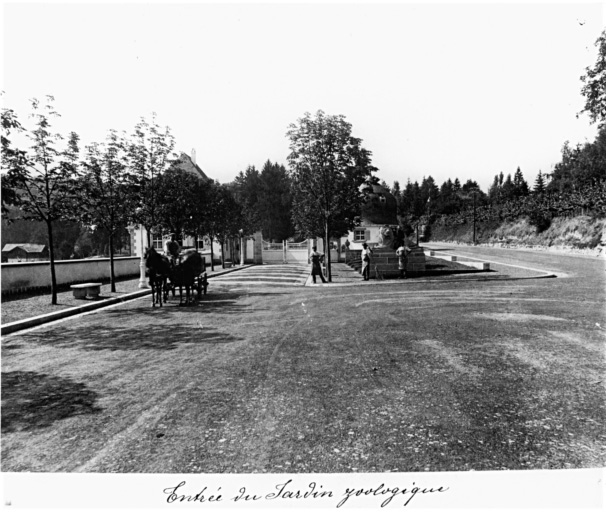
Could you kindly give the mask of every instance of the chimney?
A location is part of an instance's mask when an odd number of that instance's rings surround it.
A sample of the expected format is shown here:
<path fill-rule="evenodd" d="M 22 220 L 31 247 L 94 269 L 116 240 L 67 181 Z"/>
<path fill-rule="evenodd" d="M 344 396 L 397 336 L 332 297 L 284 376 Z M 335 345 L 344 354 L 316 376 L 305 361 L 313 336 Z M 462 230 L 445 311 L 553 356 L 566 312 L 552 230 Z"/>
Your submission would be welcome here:
<path fill-rule="evenodd" d="M 196 164 L 196 153 L 195 149 L 192 149 L 191 154 L 191 159 L 194 164 Z"/>

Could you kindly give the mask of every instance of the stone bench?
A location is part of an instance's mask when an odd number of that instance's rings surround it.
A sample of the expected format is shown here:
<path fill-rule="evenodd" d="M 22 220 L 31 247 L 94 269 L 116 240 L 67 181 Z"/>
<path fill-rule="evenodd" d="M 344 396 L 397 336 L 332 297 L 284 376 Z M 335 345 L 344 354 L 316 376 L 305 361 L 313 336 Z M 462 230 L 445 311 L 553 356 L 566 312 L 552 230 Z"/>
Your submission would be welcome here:
<path fill-rule="evenodd" d="M 91 298 L 97 298 L 100 294 L 100 288 L 103 283 L 84 283 L 82 284 L 71 285 L 70 287 L 73 291 L 74 298 L 79 299 L 85 299 L 87 296 Z"/>

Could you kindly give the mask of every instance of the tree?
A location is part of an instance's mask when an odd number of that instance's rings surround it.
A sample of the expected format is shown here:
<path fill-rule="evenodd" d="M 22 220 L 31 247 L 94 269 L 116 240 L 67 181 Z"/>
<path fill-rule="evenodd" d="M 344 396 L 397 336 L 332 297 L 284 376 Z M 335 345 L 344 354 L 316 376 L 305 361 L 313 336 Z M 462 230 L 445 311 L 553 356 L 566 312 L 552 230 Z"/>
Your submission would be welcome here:
<path fill-rule="evenodd" d="M 264 239 L 280 241 L 290 238 L 294 233 L 294 227 L 292 221 L 292 204 L 291 181 L 285 166 L 276 163 L 272 163 L 268 160 L 264 165 L 260 175 L 260 187 L 258 197 L 258 210 Z"/>
<path fill-rule="evenodd" d="M 30 116 L 34 121 L 34 126 L 25 133 L 32 143 L 29 151 L 16 150 L 3 157 L 2 163 L 6 170 L 5 186 L 9 188 L 13 197 L 9 199 L 19 207 L 21 219 L 45 222 L 49 251 L 51 282 L 51 304 L 57 304 L 57 290 L 55 268 L 55 249 L 53 228 L 56 221 L 73 219 L 73 205 L 77 196 L 76 181 L 78 150 L 78 135 L 73 132 L 69 135 L 67 147 L 62 151 L 56 147 L 63 138 L 58 132 L 52 132 L 52 119 L 59 116 L 53 106 L 54 97 L 48 95 L 45 104 L 41 105 L 37 99 L 31 100 L 32 111 Z M 3 118 L 3 131 L 6 132 Z"/>
<path fill-rule="evenodd" d="M 340 222 L 353 229 L 355 223 L 355 216 L 359 216 L 360 208 L 364 198 L 363 184 L 371 180 L 372 172 L 376 170 L 371 164 L 371 153 L 362 147 L 361 139 L 353 137 L 351 133 L 351 126 L 342 115 L 327 115 L 320 109 L 313 119 L 309 112 L 288 127 L 287 135 L 290 140 L 290 153 L 288 158 L 293 186 L 293 218 L 295 225 L 304 226 L 308 218 L 314 218 L 316 222 L 312 230 L 307 224 L 306 229 L 308 235 L 318 235 L 321 229 L 325 239 L 327 278 L 331 282 L 331 266 L 329 244 L 332 229 L 335 223 Z"/>
<path fill-rule="evenodd" d="M 520 167 L 518 167 L 514 175 L 513 183 L 514 189 L 514 195 L 517 197 L 521 197 L 525 196 L 529 194 L 529 188 L 527 183 L 524 178 Z"/>
<path fill-rule="evenodd" d="M 432 208 L 435 212 L 436 203 L 439 195 L 439 189 L 435 183 L 435 180 L 430 176 L 423 178 L 420 188 L 421 193 L 419 206 L 422 210 L 421 215 L 427 214 L 427 219 L 429 224 Z"/>
<path fill-rule="evenodd" d="M 495 175 L 493 182 L 489 189 L 488 194 L 489 198 L 492 203 L 499 203 L 501 198 L 501 185 L 499 182 L 499 175 Z"/>
<path fill-rule="evenodd" d="M 231 186 L 234 197 L 241 207 L 244 220 L 243 230 L 249 234 L 254 232 L 261 228 L 262 222 L 261 215 L 259 211 L 259 197 L 261 186 L 261 179 L 259 171 L 253 166 L 248 166 L 244 172 L 240 171 Z"/>
<path fill-rule="evenodd" d="M 184 233 L 195 237 L 198 231 L 198 222 L 195 218 L 197 199 L 201 191 L 202 179 L 176 166 L 173 166 L 157 177 L 156 191 L 157 207 L 157 218 L 156 227 L 165 232 L 175 233 L 179 239 Z"/>
<path fill-rule="evenodd" d="M 1 112 L 1 127 L 2 169 L 7 170 L 13 167 L 18 167 L 26 165 L 25 155 L 23 151 L 13 148 L 9 136 L 11 131 L 22 132 L 23 128 L 19 121 L 15 112 L 11 109 L 7 109 L 3 108 Z M 2 173 L 1 180 L 1 209 L 2 217 L 7 219 L 8 222 L 13 221 L 9 215 L 9 205 L 17 205 L 19 197 L 16 191 L 9 182 L 6 175 Z"/>
<path fill-rule="evenodd" d="M 501 196 L 502 200 L 506 201 L 511 199 L 515 197 L 515 187 L 510 174 L 508 174 L 506 178 L 501 187 Z"/>
<path fill-rule="evenodd" d="M 209 201 L 207 219 L 205 224 L 207 233 L 211 240 L 216 239 L 221 248 L 221 259 L 222 267 L 225 268 L 224 248 L 231 238 L 238 235 L 244 221 L 241 208 L 227 185 L 215 183 L 212 188 L 212 194 Z"/>
<path fill-rule="evenodd" d="M 151 243 L 151 232 L 158 227 L 159 222 L 158 189 L 158 176 L 167 170 L 171 165 L 176 156 L 172 153 L 175 145 L 175 141 L 169 127 L 161 128 L 156 121 L 156 116 L 154 112 L 150 123 L 142 117 L 136 127 L 128 148 L 130 167 L 135 176 L 135 182 L 139 196 L 139 203 L 132 213 L 132 221 L 141 225 L 146 229 L 149 246 Z"/>
<path fill-rule="evenodd" d="M 585 74 L 579 77 L 584 84 L 581 91 L 586 100 L 585 105 L 581 113 L 587 113 L 592 123 L 596 122 L 600 125 L 604 124 L 606 120 L 606 30 L 604 30 L 599 37 L 595 44 L 598 48 L 598 58 L 593 68 L 587 67 Z"/>
<path fill-rule="evenodd" d="M 291 216 L 292 202 L 290 177 L 284 166 L 267 160 L 260 173 L 254 166 L 249 166 L 245 172 L 240 172 L 230 187 L 237 202 L 241 205 L 244 218 L 243 230 L 249 234 L 261 228 L 264 239 L 281 241 L 293 236 L 294 232 Z"/>
<path fill-rule="evenodd" d="M 405 187 L 401 194 L 400 202 L 398 206 L 398 213 L 403 217 L 414 217 L 414 210 L 415 196 L 418 192 L 419 188 L 417 181 L 413 184 L 409 178 Z"/>
<path fill-rule="evenodd" d="M 114 243 L 116 235 L 127 225 L 130 214 L 136 202 L 133 187 L 134 178 L 129 170 L 128 161 L 128 144 L 124 134 L 119 134 L 114 130 L 110 130 L 105 143 L 94 143 L 86 148 L 86 154 L 82 164 L 82 197 L 81 220 L 95 231 L 100 227 L 106 235 L 109 244 L 110 274 L 111 292 L 116 292 L 114 266 Z"/>
<path fill-rule="evenodd" d="M 544 177 L 540 169 L 537 177 L 535 181 L 533 192 L 536 194 L 542 194 L 545 190 L 546 186 Z"/>
<path fill-rule="evenodd" d="M 458 210 L 459 199 L 457 195 L 454 191 L 454 185 L 451 179 L 449 179 L 442 184 L 435 206 L 432 206 L 432 210 L 437 214 L 449 214 L 456 213 Z"/>

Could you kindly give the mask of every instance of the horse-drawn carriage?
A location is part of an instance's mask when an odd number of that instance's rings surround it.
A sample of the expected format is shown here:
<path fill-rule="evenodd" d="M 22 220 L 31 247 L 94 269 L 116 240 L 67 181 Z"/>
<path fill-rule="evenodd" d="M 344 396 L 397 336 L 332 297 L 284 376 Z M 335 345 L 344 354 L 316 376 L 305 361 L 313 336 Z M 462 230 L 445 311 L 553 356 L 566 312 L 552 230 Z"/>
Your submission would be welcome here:
<path fill-rule="evenodd" d="M 152 291 L 152 306 L 160 305 L 168 300 L 169 291 L 175 298 L 175 290 L 179 288 L 179 305 L 189 305 L 194 299 L 194 292 L 196 292 L 196 300 L 200 299 L 202 293 L 206 294 L 208 283 L 204 259 L 195 249 L 184 251 L 172 261 L 166 256 L 159 253 L 151 246 L 145 253 L 146 269 Z M 185 304 L 183 301 L 183 288 L 185 288 L 186 295 Z"/>

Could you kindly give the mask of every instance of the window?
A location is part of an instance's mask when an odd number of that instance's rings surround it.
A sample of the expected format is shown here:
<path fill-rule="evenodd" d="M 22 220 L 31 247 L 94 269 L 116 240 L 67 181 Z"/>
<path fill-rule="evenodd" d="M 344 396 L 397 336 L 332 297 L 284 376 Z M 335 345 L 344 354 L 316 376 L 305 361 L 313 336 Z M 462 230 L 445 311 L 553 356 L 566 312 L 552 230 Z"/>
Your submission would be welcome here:
<path fill-rule="evenodd" d="M 203 236 L 198 236 L 197 241 L 197 248 L 198 250 L 202 250 L 204 249 L 205 241 L 205 237 Z"/>
<path fill-rule="evenodd" d="M 366 240 L 365 233 L 365 229 L 355 229 L 354 232 L 354 242 L 362 242 Z"/>
<path fill-rule="evenodd" d="M 152 237 L 152 244 L 155 250 L 163 251 L 164 249 L 163 245 L 164 245 L 163 237 L 159 234 L 153 234 Z"/>

